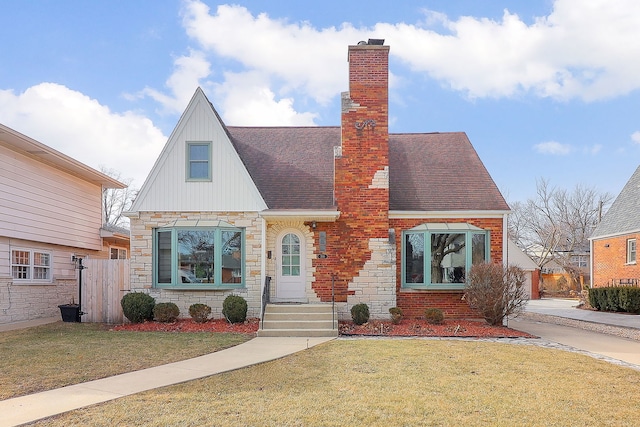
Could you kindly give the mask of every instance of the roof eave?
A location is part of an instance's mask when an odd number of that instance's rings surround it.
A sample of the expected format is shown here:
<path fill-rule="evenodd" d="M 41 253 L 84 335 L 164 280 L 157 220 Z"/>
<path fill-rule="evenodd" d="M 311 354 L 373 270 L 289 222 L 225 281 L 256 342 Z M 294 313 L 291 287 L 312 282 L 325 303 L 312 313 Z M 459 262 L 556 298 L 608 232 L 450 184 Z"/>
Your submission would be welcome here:
<path fill-rule="evenodd" d="M 340 211 L 333 209 L 310 210 L 300 209 L 282 210 L 268 209 L 260 212 L 259 215 L 266 220 L 272 221 L 295 220 L 301 221 L 334 222 L 340 217 Z"/>

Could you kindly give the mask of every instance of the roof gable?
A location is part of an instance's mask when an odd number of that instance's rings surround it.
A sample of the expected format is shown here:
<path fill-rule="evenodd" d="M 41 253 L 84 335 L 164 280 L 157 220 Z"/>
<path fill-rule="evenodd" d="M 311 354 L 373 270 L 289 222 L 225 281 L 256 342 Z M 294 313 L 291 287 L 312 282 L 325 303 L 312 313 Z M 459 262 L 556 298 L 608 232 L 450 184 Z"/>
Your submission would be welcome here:
<path fill-rule="evenodd" d="M 198 88 L 167 142 L 140 191 L 131 209 L 132 212 L 143 211 L 259 211 L 265 209 L 266 205 L 229 138 L 227 130 L 217 113 L 200 88 Z M 195 181 L 186 180 L 187 142 L 206 142 L 211 144 L 211 181 Z"/>
<path fill-rule="evenodd" d="M 640 231 L 640 166 L 639 166 L 624 187 L 602 219 L 592 234 L 591 239 Z"/>

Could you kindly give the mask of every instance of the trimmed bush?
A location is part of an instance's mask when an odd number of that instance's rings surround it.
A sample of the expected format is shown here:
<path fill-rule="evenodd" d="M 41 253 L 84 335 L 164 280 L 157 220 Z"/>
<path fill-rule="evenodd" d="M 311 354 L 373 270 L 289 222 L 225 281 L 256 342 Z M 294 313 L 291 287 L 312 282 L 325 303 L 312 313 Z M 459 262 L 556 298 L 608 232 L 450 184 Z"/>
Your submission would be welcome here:
<path fill-rule="evenodd" d="M 401 308 L 397 307 L 393 307 L 389 309 L 389 311 L 391 315 L 391 320 L 393 324 L 399 324 L 401 321 L 403 317 L 403 312 Z"/>
<path fill-rule="evenodd" d="M 588 299 L 591 306 L 597 310 L 601 311 L 616 312 L 640 313 L 640 287 L 623 286 L 621 287 L 601 287 L 589 289 Z"/>
<path fill-rule="evenodd" d="M 439 325 L 443 323 L 444 321 L 444 314 L 442 310 L 437 308 L 427 308 L 424 313 L 425 319 L 429 324 Z"/>
<path fill-rule="evenodd" d="M 351 314 L 353 322 L 357 325 L 361 325 L 367 323 L 369 319 L 370 315 L 369 308 L 367 304 L 363 303 L 355 304 L 351 309 Z"/>
<path fill-rule="evenodd" d="M 159 322 L 166 323 L 175 322 L 179 315 L 180 311 L 178 307 L 175 303 L 169 302 L 165 302 L 156 304 L 153 309 L 154 320 Z"/>
<path fill-rule="evenodd" d="M 133 323 L 140 323 L 146 320 L 153 320 L 153 309 L 155 305 L 155 299 L 147 294 L 139 292 L 132 292 L 134 293 L 129 293 L 123 296 L 121 300 L 121 305 L 125 317 Z"/>
<path fill-rule="evenodd" d="M 198 323 L 203 323 L 207 321 L 208 317 L 211 313 L 211 307 L 205 304 L 197 303 L 189 306 L 189 313 L 193 320 Z"/>
<path fill-rule="evenodd" d="M 248 307 L 246 301 L 243 297 L 234 295 L 230 295 L 225 298 L 223 304 L 223 308 L 222 313 L 226 319 L 230 323 L 243 323 L 246 319 Z"/>

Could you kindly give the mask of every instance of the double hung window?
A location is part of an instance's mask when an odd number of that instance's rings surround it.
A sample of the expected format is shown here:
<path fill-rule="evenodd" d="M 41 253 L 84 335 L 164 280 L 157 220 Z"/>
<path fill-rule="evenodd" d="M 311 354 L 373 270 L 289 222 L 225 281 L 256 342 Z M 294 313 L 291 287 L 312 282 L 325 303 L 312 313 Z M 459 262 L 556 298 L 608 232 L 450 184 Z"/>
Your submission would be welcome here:
<path fill-rule="evenodd" d="M 636 239 L 627 239 L 627 261 L 626 259 L 627 264 L 635 264 L 636 262 Z"/>
<path fill-rule="evenodd" d="M 186 167 L 187 171 L 187 181 L 207 181 L 211 180 L 211 142 L 187 142 L 187 163 Z"/>

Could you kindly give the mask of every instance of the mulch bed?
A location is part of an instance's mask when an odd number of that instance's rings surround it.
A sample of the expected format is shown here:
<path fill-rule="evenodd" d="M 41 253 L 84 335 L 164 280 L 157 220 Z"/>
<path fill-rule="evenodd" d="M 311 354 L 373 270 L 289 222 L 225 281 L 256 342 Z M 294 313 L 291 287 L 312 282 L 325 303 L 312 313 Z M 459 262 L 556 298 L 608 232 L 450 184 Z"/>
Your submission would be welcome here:
<path fill-rule="evenodd" d="M 532 339 L 531 335 L 502 326 L 490 326 L 483 321 L 463 320 L 447 320 L 441 325 L 430 324 L 423 320 L 404 320 L 399 324 L 395 325 L 388 321 L 371 321 L 363 325 L 356 325 L 352 322 L 344 321 L 339 322 L 339 329 L 340 335 L 351 336 L 357 336 L 442 337 L 510 338 L 522 337 Z M 259 326 L 259 319 L 252 318 L 240 324 L 230 324 L 224 319 L 213 319 L 203 323 L 197 323 L 190 319 L 180 319 L 173 323 L 147 322 L 136 324 L 129 323 L 112 327 L 116 331 L 167 332 L 198 332 L 255 334 Z"/>

